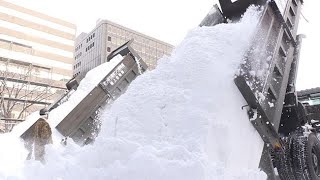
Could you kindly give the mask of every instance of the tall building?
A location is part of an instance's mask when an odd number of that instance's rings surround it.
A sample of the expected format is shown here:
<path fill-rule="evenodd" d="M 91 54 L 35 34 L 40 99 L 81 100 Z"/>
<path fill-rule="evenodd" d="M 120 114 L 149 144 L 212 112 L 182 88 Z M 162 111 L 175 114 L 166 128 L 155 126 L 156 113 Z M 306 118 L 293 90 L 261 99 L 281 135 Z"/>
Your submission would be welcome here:
<path fill-rule="evenodd" d="M 16 5 L 6 1 L 0 0 L 0 94 L 0 130 L 3 123 L 12 123 L 8 120 L 23 120 L 25 116 L 34 111 L 39 109 L 53 101 L 57 95 L 65 90 L 65 82 L 71 78 L 72 74 L 72 69 L 74 45 L 76 26 L 69 22 L 49 16 L 45 14 Z"/>
<path fill-rule="evenodd" d="M 172 45 L 143 34 L 107 20 L 102 20 L 97 23 L 95 28 L 88 34 L 84 33 L 80 34 L 76 39 L 75 48 L 75 60 L 73 66 L 73 76 L 76 76 L 82 79 L 88 71 L 101 64 L 105 62 L 108 54 L 121 45 L 130 40 L 134 39 L 132 46 L 146 63 L 150 69 L 154 69 L 156 65 L 157 60 L 161 58 L 164 55 L 169 55 L 173 49 Z"/>

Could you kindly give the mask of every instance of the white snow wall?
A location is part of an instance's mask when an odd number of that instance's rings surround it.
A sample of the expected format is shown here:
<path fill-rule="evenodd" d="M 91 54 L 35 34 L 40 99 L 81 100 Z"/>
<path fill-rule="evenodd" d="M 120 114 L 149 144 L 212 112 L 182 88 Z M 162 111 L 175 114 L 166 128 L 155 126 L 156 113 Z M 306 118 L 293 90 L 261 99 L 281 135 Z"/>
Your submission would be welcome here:
<path fill-rule="evenodd" d="M 155 70 L 147 72 L 136 79 L 125 93 L 110 106 L 106 107 L 101 115 L 103 122 L 101 131 L 95 143 L 81 148 L 71 143 L 66 147 L 62 147 L 57 140 L 47 148 L 47 162 L 45 166 L 38 162 L 18 160 L 23 164 L 15 168 L 9 168 L 0 169 L 0 178 L 9 179 L 60 179 L 67 180 L 80 179 L 141 180 L 145 179 L 160 180 L 166 179 L 175 180 L 249 180 L 266 179 L 265 173 L 259 171 L 258 167 L 263 146 L 262 140 L 249 121 L 246 111 L 241 109 L 246 103 L 233 81 L 234 76 L 248 48 L 258 22 L 259 14 L 251 7 L 238 24 L 222 24 L 212 27 L 203 27 L 192 30 L 185 39 L 174 51 L 171 57 L 162 58 Z M 59 114 L 59 110 L 65 110 L 66 106 L 61 106 L 51 112 Z M 14 150 L 5 152 L 12 156 L 21 151 Z M 0 161 L 0 167 L 4 167 L 4 162 Z M 51 117 L 57 116 L 52 113 Z"/>
<path fill-rule="evenodd" d="M 160 179 L 230 179 L 244 176 L 247 180 L 247 170 L 257 170 L 259 163 L 263 146 L 262 140 L 248 119 L 246 111 L 240 108 L 246 103 L 233 81 L 234 76 L 243 60 L 243 56 L 250 46 L 252 37 L 258 22 L 258 15 L 256 11 L 250 10 L 245 16 L 241 23 L 235 24 L 223 24 L 213 27 L 206 27 L 198 28 L 189 33 L 183 42 L 176 48 L 171 57 L 162 59 L 156 70 L 152 71 L 137 79 L 131 86 L 125 95 L 112 105 L 111 109 L 103 114 L 104 124 L 101 134 L 105 137 L 115 137 L 116 141 L 137 143 L 137 147 L 128 154 L 122 165 L 126 166 L 127 170 L 141 173 L 147 171 L 150 175 L 157 174 Z M 158 159 L 159 164 L 155 162 L 148 165 L 140 165 L 133 162 L 145 161 L 147 162 Z M 110 138 L 99 138 L 96 144 L 105 144 Z M 135 161 L 130 161 L 133 167 L 127 167 L 128 162 L 133 155 Z M 217 176 L 219 172 L 219 168 L 223 168 L 221 177 Z M 120 146 L 116 146 L 124 151 L 129 148 Z M 164 170 L 155 174 L 152 169 Z M 179 176 L 172 176 L 172 172 L 178 172 Z M 121 172 L 120 179 L 125 179 L 121 174 L 125 173 Z M 170 171 L 169 175 L 162 175 Z M 132 179 L 139 179 L 139 175 Z M 111 163 L 116 163 L 112 159 Z M 256 177 L 252 179 L 260 179 Z"/>

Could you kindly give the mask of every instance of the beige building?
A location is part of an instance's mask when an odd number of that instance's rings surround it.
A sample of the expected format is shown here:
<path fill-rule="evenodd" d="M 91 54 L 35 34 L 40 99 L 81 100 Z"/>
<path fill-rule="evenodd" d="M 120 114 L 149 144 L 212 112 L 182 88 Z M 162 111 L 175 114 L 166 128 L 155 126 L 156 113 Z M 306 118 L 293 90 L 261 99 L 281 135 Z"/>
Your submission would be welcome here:
<path fill-rule="evenodd" d="M 100 20 L 95 27 L 89 34 L 83 33 L 77 37 L 75 47 L 75 61 L 73 65 L 73 76 L 78 76 L 81 80 L 88 71 L 101 64 L 105 62 L 107 55 L 121 45 L 130 40 L 134 39 L 132 46 L 146 63 L 150 69 L 154 69 L 156 65 L 158 60 L 164 55 L 169 55 L 173 49 L 173 46 L 160 40 L 156 39 L 133 30 L 112 22 L 107 20 Z"/>
<path fill-rule="evenodd" d="M 53 101 L 58 94 L 63 92 L 65 88 L 65 82 L 71 78 L 72 74 L 72 70 L 74 43 L 76 28 L 74 24 L 13 4 L 6 1 L 0 0 L 0 94 L 0 117 L 1 119 L 0 124 L 6 122 L 8 124 L 10 119 L 17 120 L 23 120 L 25 116 L 34 111 L 39 109 Z"/>

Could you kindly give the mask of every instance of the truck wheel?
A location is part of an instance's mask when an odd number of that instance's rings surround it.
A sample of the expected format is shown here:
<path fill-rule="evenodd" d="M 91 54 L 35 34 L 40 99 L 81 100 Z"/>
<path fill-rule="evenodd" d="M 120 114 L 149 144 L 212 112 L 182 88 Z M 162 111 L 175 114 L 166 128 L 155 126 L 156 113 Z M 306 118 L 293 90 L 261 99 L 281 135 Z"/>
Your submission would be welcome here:
<path fill-rule="evenodd" d="M 292 150 L 293 154 L 293 166 L 296 178 L 300 180 L 320 180 L 320 142 L 319 140 L 314 133 L 312 133 L 307 136 L 303 136 L 295 137 L 294 136 L 292 146 L 293 146 Z"/>
<path fill-rule="evenodd" d="M 296 180 L 295 175 L 292 167 L 291 148 L 292 141 L 291 137 L 286 137 L 282 139 L 283 143 L 284 141 L 285 147 L 283 147 L 284 151 L 284 153 L 280 150 L 276 150 L 274 153 L 274 166 L 277 168 L 279 176 L 281 180 Z"/>

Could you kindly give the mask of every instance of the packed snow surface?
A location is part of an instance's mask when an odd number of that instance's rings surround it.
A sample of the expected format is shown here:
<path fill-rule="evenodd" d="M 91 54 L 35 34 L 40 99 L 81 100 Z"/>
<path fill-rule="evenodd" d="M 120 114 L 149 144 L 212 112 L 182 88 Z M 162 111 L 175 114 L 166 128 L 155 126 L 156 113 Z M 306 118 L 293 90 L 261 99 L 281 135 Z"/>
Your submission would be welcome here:
<path fill-rule="evenodd" d="M 18 138 L 9 134 L 0 136 L 0 141 L 3 145 L 0 149 L 0 179 L 9 179 L 20 180 L 24 179 L 41 180 L 45 179 L 68 180 L 80 179 L 123 180 L 164 180 L 250 180 L 265 179 L 265 174 L 258 170 L 259 162 L 263 146 L 263 142 L 250 123 L 246 111 L 240 108 L 246 103 L 234 83 L 233 78 L 249 46 L 258 21 L 259 14 L 252 7 L 244 16 L 240 23 L 232 24 L 222 24 L 212 27 L 204 27 L 193 29 L 175 50 L 170 57 L 165 57 L 160 60 L 156 69 L 140 76 L 131 84 L 126 93 L 104 109 L 101 116 L 103 122 L 101 131 L 94 144 L 83 147 L 79 147 L 70 140 L 65 148 L 60 143 L 60 136 L 54 131 L 54 144 L 47 147 L 46 162 L 45 166 L 36 161 L 25 161 L 27 153 Z M 70 97 L 69 101 L 63 104 L 51 112 L 49 120 L 53 128 L 57 123 L 58 119 L 66 115 L 79 101 L 77 97 L 81 94 L 87 93 L 85 86 L 93 79 L 87 78 L 82 81 L 79 89 Z"/>

